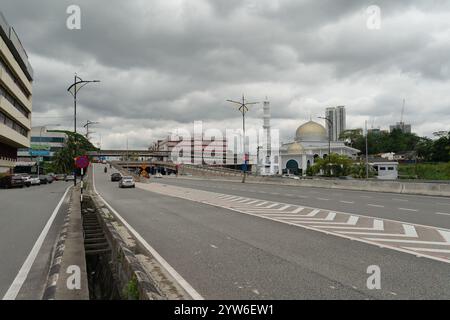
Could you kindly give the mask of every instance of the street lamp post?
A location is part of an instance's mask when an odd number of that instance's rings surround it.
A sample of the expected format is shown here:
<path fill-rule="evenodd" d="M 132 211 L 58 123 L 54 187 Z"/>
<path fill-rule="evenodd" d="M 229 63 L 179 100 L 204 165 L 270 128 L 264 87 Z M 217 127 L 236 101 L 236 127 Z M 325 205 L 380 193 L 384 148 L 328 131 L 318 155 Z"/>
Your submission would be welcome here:
<path fill-rule="evenodd" d="M 327 121 L 329 125 L 328 136 L 328 171 L 329 177 L 331 174 L 331 170 L 330 166 L 331 164 L 331 132 L 333 125 L 333 121 L 328 117 L 319 117 L 317 118 L 323 119 Z"/>
<path fill-rule="evenodd" d="M 74 99 L 74 140 L 75 138 L 74 145 L 75 145 L 74 156 L 76 156 L 77 152 L 77 124 L 76 120 L 77 114 L 77 94 L 80 89 L 89 83 L 94 83 L 101 82 L 98 80 L 93 80 L 87 81 L 83 80 L 75 74 L 74 77 L 74 81 L 72 85 L 66 90 L 70 93 L 71 93 Z M 77 182 L 76 173 L 76 169 L 74 169 L 74 185 L 75 187 Z"/>
<path fill-rule="evenodd" d="M 233 103 L 239 106 L 238 110 L 241 112 L 242 116 L 243 139 L 243 149 L 244 157 L 243 176 L 242 183 L 245 183 L 246 175 L 247 156 L 246 152 L 245 141 L 246 138 L 245 133 L 245 115 L 249 110 L 247 106 L 250 105 L 258 104 L 260 102 L 245 102 L 245 99 L 243 94 L 242 99 L 242 101 L 227 100 L 225 101 Z"/>

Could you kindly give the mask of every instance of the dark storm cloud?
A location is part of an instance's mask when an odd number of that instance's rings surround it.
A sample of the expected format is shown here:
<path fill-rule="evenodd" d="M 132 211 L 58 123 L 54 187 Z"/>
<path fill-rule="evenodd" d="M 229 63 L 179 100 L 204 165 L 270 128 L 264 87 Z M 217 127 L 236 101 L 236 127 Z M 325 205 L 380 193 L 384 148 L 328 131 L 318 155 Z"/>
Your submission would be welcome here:
<path fill-rule="evenodd" d="M 291 136 L 296 124 L 308 118 L 322 115 L 326 106 L 346 104 L 350 127 L 362 127 L 365 118 L 379 126 L 385 127 L 398 120 L 403 97 L 407 100 L 405 119 L 421 134 L 429 134 L 436 129 L 448 130 L 450 119 L 448 89 L 450 74 L 449 50 L 450 46 L 450 5 L 448 1 L 376 1 L 381 9 L 381 30 L 368 30 L 366 8 L 374 3 L 358 0 L 338 1 L 274 0 L 190 1 L 180 0 L 128 1 L 2 0 L 1 9 L 18 33 L 29 54 L 36 74 L 33 99 L 34 124 L 59 123 L 70 127 L 72 101 L 66 91 L 74 72 L 87 79 L 101 78 L 101 84 L 84 88 L 80 98 L 80 122 L 88 119 L 102 121 L 97 130 L 106 146 L 120 145 L 126 134 L 132 136 L 135 146 L 146 147 L 152 139 L 164 135 L 176 126 L 188 127 L 193 120 L 203 120 L 223 128 L 239 126 L 238 114 L 224 100 L 237 99 L 244 93 L 252 100 L 261 100 L 267 95 L 272 101 L 274 124 L 280 124 L 283 138 Z M 80 5 L 82 12 L 82 30 L 75 31 L 66 29 L 66 8 L 72 4 Z M 260 122 L 261 110 L 256 106 L 249 115 L 256 127 Z"/>

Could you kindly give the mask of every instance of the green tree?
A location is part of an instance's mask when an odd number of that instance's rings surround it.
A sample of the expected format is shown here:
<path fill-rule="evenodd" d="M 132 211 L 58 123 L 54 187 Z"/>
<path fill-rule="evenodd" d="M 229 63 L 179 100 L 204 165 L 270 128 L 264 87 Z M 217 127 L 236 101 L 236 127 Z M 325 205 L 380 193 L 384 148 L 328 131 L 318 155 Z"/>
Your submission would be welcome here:
<path fill-rule="evenodd" d="M 64 132 L 67 136 L 65 146 L 56 153 L 53 158 L 53 167 L 55 172 L 59 173 L 63 173 L 67 174 L 73 172 L 74 166 L 74 161 L 75 157 L 79 156 L 84 155 L 89 151 L 99 150 L 91 144 L 85 137 L 77 133 L 76 136 L 73 132 L 67 131 L 55 131 L 56 132 Z"/>
<path fill-rule="evenodd" d="M 312 175 L 316 175 L 321 172 L 326 176 L 335 177 L 344 176 L 348 175 L 351 171 L 350 169 L 353 161 L 346 156 L 333 153 L 328 156 L 328 155 L 324 158 L 317 158 L 316 162 L 315 162 L 310 171 Z"/>

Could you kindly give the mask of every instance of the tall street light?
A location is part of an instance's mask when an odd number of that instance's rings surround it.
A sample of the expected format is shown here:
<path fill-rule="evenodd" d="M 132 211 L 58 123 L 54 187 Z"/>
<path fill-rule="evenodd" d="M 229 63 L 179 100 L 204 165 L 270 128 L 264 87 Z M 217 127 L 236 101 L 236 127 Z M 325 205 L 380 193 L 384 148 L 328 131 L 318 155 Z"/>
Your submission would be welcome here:
<path fill-rule="evenodd" d="M 74 154 L 76 157 L 77 149 L 77 124 L 76 120 L 77 112 L 77 94 L 80 89 L 89 83 L 96 83 L 101 81 L 99 80 L 88 80 L 90 81 L 83 80 L 75 74 L 73 84 L 69 86 L 70 87 L 66 90 L 70 93 L 71 93 L 74 99 L 74 136 L 75 142 L 74 140 L 75 147 Z M 77 182 L 76 175 L 76 171 L 74 168 L 74 185 L 75 187 Z"/>
<path fill-rule="evenodd" d="M 331 174 L 331 167 L 330 169 L 331 161 L 331 131 L 333 127 L 333 120 L 328 117 L 319 117 L 317 118 L 323 119 L 327 121 L 329 125 L 328 136 L 328 171 L 329 177 Z"/>
<path fill-rule="evenodd" d="M 246 176 L 246 172 L 247 156 L 245 145 L 245 141 L 246 137 L 245 132 L 245 115 L 249 110 L 247 106 L 252 105 L 259 104 L 259 102 L 246 102 L 243 94 L 242 96 L 242 101 L 226 100 L 228 102 L 235 104 L 239 106 L 238 110 L 241 112 L 242 116 L 243 139 L 243 149 L 244 157 L 243 174 L 243 178 L 242 183 L 245 183 Z"/>

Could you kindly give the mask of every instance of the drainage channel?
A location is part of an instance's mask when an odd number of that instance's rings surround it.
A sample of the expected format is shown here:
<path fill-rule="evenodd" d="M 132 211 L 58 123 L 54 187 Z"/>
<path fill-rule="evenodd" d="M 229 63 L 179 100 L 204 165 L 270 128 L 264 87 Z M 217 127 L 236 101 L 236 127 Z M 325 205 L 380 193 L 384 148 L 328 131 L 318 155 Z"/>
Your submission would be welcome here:
<path fill-rule="evenodd" d="M 85 195 L 82 205 L 82 214 L 84 241 L 88 278 L 89 296 L 91 300 L 112 300 L 121 298 L 118 288 L 113 265 L 111 259 L 111 250 L 110 245 L 99 222 L 99 218 L 91 198 Z"/>

